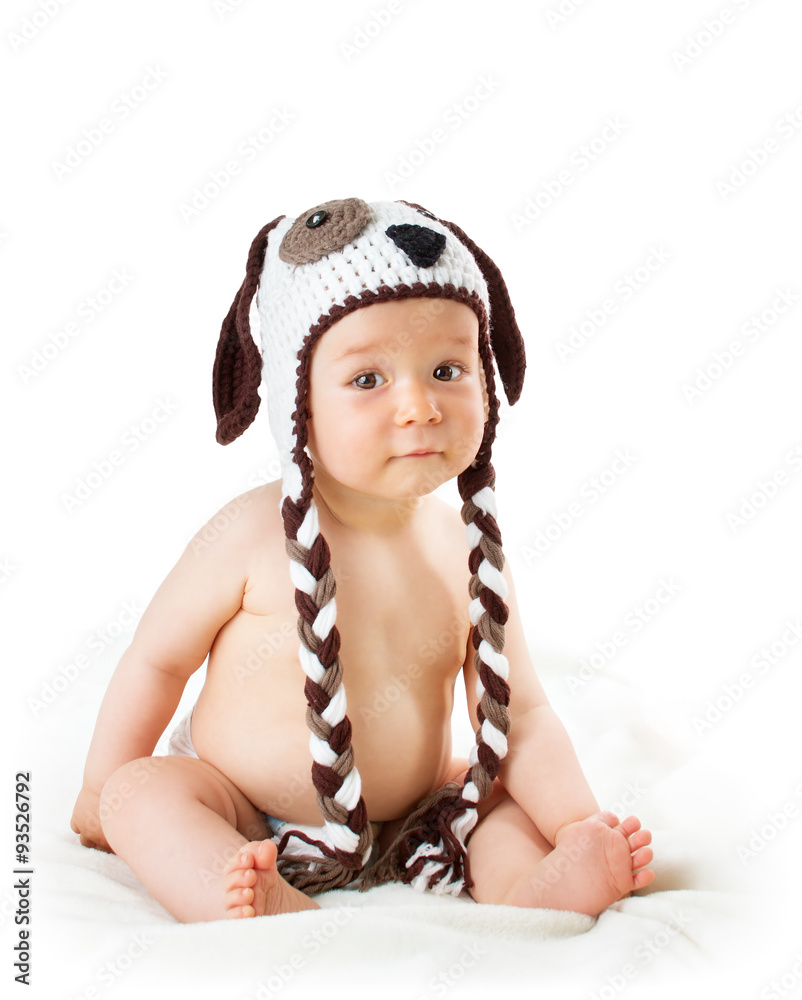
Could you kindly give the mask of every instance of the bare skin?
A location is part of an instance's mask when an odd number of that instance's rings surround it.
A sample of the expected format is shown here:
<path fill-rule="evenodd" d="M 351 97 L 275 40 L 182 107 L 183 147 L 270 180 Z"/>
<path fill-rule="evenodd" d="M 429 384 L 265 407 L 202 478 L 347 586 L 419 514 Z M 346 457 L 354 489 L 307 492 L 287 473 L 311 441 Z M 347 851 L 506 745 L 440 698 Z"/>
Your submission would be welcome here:
<path fill-rule="evenodd" d="M 294 590 L 288 572 L 279 483 L 269 483 L 236 498 L 198 532 L 153 598 L 114 674 L 100 711 L 71 825 L 83 844 L 118 853 L 171 914 L 185 922 L 292 912 L 319 905 L 286 883 L 275 868 L 275 851 L 263 813 L 303 824 L 322 824 L 311 777 L 303 677 L 298 658 Z M 484 413 L 473 312 L 453 301 L 422 329 L 410 322 L 420 301 L 410 299 L 362 308 L 334 325 L 316 347 L 313 359 L 309 450 L 315 466 L 315 499 L 337 582 L 337 617 L 354 752 L 369 818 L 384 823 L 379 846 L 384 850 L 418 801 L 448 780 L 460 780 L 468 761 L 452 757 L 451 720 L 455 682 L 462 671 L 473 727 L 478 726 L 468 604 L 467 542 L 459 513 L 430 493 L 465 468 L 480 442 Z M 531 663 L 508 570 L 510 588 L 505 652 L 510 662 L 512 731 L 492 796 L 479 805 L 479 821 L 468 845 L 474 897 L 478 902 L 571 909 L 596 915 L 617 899 L 652 882 L 650 838 L 633 816 L 623 821 L 599 811 L 564 728 L 552 710 Z M 198 757 L 152 757 L 156 742 L 170 723 L 188 679 L 209 655 L 206 678 L 193 715 L 191 735 Z M 382 372 L 353 385 L 338 353 L 372 338 L 395 346 L 378 358 L 355 358 L 352 372 Z"/>

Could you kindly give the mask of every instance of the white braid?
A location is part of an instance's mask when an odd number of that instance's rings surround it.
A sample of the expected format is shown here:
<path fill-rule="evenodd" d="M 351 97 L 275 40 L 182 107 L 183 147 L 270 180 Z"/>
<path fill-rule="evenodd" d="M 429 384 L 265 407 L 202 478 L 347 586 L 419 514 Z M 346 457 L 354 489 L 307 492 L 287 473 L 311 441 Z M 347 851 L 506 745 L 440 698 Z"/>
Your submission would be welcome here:
<path fill-rule="evenodd" d="M 469 616 L 473 625 L 477 625 L 485 612 L 481 600 L 477 597 L 470 602 L 469 609 Z"/>
<path fill-rule="evenodd" d="M 506 681 L 509 676 L 509 662 L 506 656 L 495 651 L 488 641 L 483 638 L 480 642 L 478 651 L 482 661 L 490 667 L 496 675 L 500 677 Z"/>
<path fill-rule="evenodd" d="M 333 597 L 329 602 L 322 607 L 319 611 L 312 626 L 313 632 L 322 640 L 326 639 L 334 626 L 336 619 L 336 603 Z"/>
<path fill-rule="evenodd" d="M 300 659 L 303 670 L 315 683 L 320 684 L 325 674 L 325 670 L 316 656 L 312 653 L 302 644 L 300 647 Z"/>
<path fill-rule="evenodd" d="M 479 790 L 473 781 L 469 781 L 463 789 L 462 794 L 464 798 L 475 803 L 479 801 Z"/>
<path fill-rule="evenodd" d="M 489 719 L 485 718 L 482 724 L 481 729 L 482 737 L 484 742 L 489 745 L 499 758 L 502 759 L 507 755 L 507 741 L 506 736 L 493 726 Z"/>
<path fill-rule="evenodd" d="M 331 767 L 336 763 L 338 756 L 332 749 L 328 743 L 318 737 L 314 733 L 310 733 L 309 743 L 310 751 L 314 760 L 321 765 Z"/>
<path fill-rule="evenodd" d="M 505 600 L 508 593 L 508 584 L 502 573 L 486 559 L 481 560 L 476 574 L 483 585 L 494 592 L 501 600 Z M 480 660 L 500 678 L 506 681 L 509 675 L 509 663 L 507 657 L 493 649 L 488 641 L 482 638 L 477 649 Z M 481 727 L 481 740 L 491 748 L 500 760 L 507 756 L 508 746 L 506 737 L 486 716 Z M 468 837 L 478 821 L 478 812 L 475 808 L 468 808 L 451 822 L 451 830 L 465 851 Z M 496 504 L 495 493 L 491 487 L 484 487 L 472 496 L 473 503 L 485 514 L 496 517 Z M 426 890 L 431 876 L 446 874 L 441 862 L 430 861 L 410 883 L 417 889 Z M 427 843 L 421 844 L 406 864 L 408 869 L 420 858 L 444 852 L 442 841 L 436 847 Z M 464 879 L 450 884 L 440 881 L 432 888 L 435 893 L 459 895 L 464 887 Z M 481 530 L 473 521 L 466 525 L 466 535 L 471 552 L 480 544 L 483 534 Z M 469 613 L 472 624 L 477 626 L 486 612 L 479 597 L 470 602 Z M 471 780 L 466 783 L 461 791 L 462 799 L 478 804 L 480 797 L 478 786 Z M 472 768 L 479 760 L 478 746 L 474 743 L 469 753 L 469 763 Z M 480 702 L 486 690 L 480 676 L 476 678 L 476 692 Z"/>
<path fill-rule="evenodd" d="M 311 502 L 301 525 L 298 530 L 297 535 L 297 539 L 301 545 L 310 550 L 319 534 L 319 525 L 317 509 L 314 503 Z"/>
<path fill-rule="evenodd" d="M 325 819 L 324 823 L 330 843 L 335 847 L 347 852 L 351 853 L 355 852 L 359 842 L 359 836 L 348 827 Z"/>
<path fill-rule="evenodd" d="M 317 584 L 315 577 L 302 565 L 294 560 L 290 560 L 290 574 L 295 587 L 308 595 L 312 594 Z"/>
<path fill-rule="evenodd" d="M 346 697 L 344 687 L 342 683 L 331 699 L 329 704 L 320 715 L 327 723 L 333 727 L 337 725 L 346 716 Z"/>
<path fill-rule="evenodd" d="M 497 519 L 497 510 L 496 497 L 493 488 L 489 486 L 485 486 L 472 496 L 472 502 L 485 514 L 489 514 L 495 519 Z"/>
<path fill-rule="evenodd" d="M 329 842 L 333 847 L 349 853 L 354 853 L 359 845 L 360 836 L 344 824 L 323 820 Z M 349 812 L 357 806 L 361 796 L 361 777 L 355 765 L 334 795 L 334 800 Z M 297 540 L 305 549 L 311 549 L 319 535 L 319 519 L 315 504 L 311 503 L 297 532 Z M 347 704 L 345 688 L 342 681 L 326 707 L 320 714 L 321 718 L 333 728 L 346 716 Z M 319 610 L 311 629 L 319 639 L 325 640 L 335 626 L 337 611 L 334 597 Z M 313 760 L 322 766 L 333 767 L 339 758 L 328 742 L 310 732 L 309 747 Z M 319 582 L 306 567 L 291 558 L 289 567 L 292 581 L 296 588 L 309 595 L 313 594 Z M 315 683 L 320 684 L 326 671 L 316 655 L 311 653 L 302 642 L 299 646 L 300 663 L 304 671 Z M 372 845 L 364 851 L 363 863 L 367 863 Z"/>
<path fill-rule="evenodd" d="M 508 594 L 508 584 L 503 574 L 484 558 L 480 563 L 477 572 L 478 577 L 485 586 L 496 594 L 504 601 Z"/>

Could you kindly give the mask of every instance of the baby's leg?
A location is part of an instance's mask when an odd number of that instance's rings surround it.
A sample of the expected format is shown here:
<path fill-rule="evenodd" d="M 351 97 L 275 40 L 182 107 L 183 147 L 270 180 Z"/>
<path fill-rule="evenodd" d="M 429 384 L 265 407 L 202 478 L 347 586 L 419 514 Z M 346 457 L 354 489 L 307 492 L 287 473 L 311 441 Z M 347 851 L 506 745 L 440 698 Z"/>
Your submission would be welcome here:
<path fill-rule="evenodd" d="M 213 766 L 196 758 L 172 756 L 137 759 L 116 770 L 106 783 L 101 794 L 101 823 L 110 846 L 133 870 L 147 889 L 178 921 L 189 922 L 318 908 L 318 904 L 287 884 L 276 870 L 276 850 L 265 820 L 235 785 Z"/>
<path fill-rule="evenodd" d="M 525 907 L 572 910 L 595 916 L 633 890 L 650 884 L 655 875 L 646 866 L 652 861 L 651 834 L 641 830 L 639 821 L 632 816 L 621 823 L 612 813 L 600 813 L 568 827 L 557 848 L 552 846 L 513 799 L 508 795 L 480 820 L 468 844 L 470 869 L 474 884 L 471 894 L 476 901 Z"/>

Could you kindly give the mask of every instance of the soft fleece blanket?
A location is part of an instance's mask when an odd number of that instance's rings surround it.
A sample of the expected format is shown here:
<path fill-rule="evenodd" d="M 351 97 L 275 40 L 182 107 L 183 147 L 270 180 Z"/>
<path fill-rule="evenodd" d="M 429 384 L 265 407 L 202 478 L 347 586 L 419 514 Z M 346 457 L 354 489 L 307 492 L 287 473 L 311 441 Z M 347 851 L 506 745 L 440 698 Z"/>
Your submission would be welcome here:
<path fill-rule="evenodd" d="M 48 804 L 38 814 L 34 887 L 33 988 L 27 995 L 90 1000 L 153 997 L 224 997 L 242 1000 L 322 996 L 425 998 L 486 996 L 595 998 L 676 996 L 677 990 L 696 998 L 727 989 L 730 996 L 758 997 L 785 968 L 793 951 L 793 920 L 782 912 L 781 893 L 766 892 L 766 884 L 780 885 L 785 863 L 781 844 L 752 838 L 753 857 L 749 859 L 749 828 L 760 820 L 742 771 L 737 780 L 731 763 L 744 734 L 733 729 L 701 748 L 670 728 L 670 719 L 648 718 L 625 682 L 601 675 L 570 695 L 566 678 L 576 666 L 542 657 L 539 666 L 555 706 L 564 718 L 602 806 L 636 812 L 654 832 L 657 879 L 648 890 L 618 902 L 596 920 L 577 913 L 478 905 L 469 898 L 444 898 L 392 884 L 365 893 L 338 891 L 320 897 L 321 911 L 243 921 L 180 925 L 154 901 L 120 858 L 82 847 L 68 825 L 88 739 L 104 686 L 119 653 L 119 647 L 74 683 L 81 688 L 65 713 L 56 702 L 40 714 L 26 738 L 37 800 Z M 459 704 L 455 713 L 455 745 L 464 744 L 469 736 Z M 4 929 L 11 932 L 11 894 L 7 891 L 3 911 Z M 176 717 L 195 696 L 189 688 Z"/>

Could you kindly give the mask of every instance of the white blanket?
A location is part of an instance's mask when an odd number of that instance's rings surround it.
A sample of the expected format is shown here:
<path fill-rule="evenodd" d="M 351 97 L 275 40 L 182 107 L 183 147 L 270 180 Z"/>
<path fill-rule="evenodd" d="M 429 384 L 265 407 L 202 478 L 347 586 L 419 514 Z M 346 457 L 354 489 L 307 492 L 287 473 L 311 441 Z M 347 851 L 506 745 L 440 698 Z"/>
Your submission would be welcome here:
<path fill-rule="evenodd" d="M 29 745 L 34 802 L 49 803 L 37 815 L 34 890 L 34 988 L 28 995 L 90 1000 L 182 996 L 260 1000 L 271 997 L 386 996 L 413 999 L 497 995 L 593 998 L 675 995 L 677 988 L 695 998 L 729 982 L 732 996 L 758 996 L 774 971 L 781 974 L 792 952 L 791 924 L 780 919 L 778 904 L 758 888 L 770 876 L 763 857 L 751 865 L 737 856 L 753 813 L 747 785 L 719 762 L 720 753 L 729 758 L 739 738 L 699 751 L 650 722 L 624 683 L 600 676 L 571 697 L 564 682 L 567 664 L 540 664 L 552 700 L 570 728 L 586 771 L 604 806 L 635 811 L 654 832 L 657 880 L 648 890 L 617 903 L 596 920 L 577 913 L 478 905 L 468 898 L 444 898 L 391 884 L 365 893 L 338 891 L 319 897 L 321 910 L 277 917 L 181 925 L 153 901 L 120 858 L 82 847 L 68 825 L 88 736 L 113 660 L 110 655 L 87 677 L 74 681 L 82 690 L 63 712 L 57 702 L 36 721 L 37 745 Z M 11 897 L 7 892 L 2 915 L 8 929 Z M 455 740 L 466 739 L 466 725 L 456 721 Z M 781 866 L 777 847 L 771 844 L 774 864 Z M 153 851 L 159 851 L 158 831 L 153 832 Z"/>

